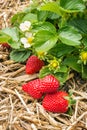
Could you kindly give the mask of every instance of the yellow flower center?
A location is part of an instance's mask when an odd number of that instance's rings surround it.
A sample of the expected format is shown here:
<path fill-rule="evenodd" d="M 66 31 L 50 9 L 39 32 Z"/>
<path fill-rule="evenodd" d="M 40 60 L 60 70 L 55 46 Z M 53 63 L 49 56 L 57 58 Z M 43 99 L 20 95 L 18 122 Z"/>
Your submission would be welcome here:
<path fill-rule="evenodd" d="M 55 68 L 59 67 L 59 62 L 55 60 L 52 60 L 50 64 L 53 68 Z"/>
<path fill-rule="evenodd" d="M 58 64 L 54 62 L 53 64 L 52 62 L 52 65 L 55 69 L 58 65 Z"/>
<path fill-rule="evenodd" d="M 31 44 L 33 40 L 33 37 L 29 37 L 28 40 L 29 43 Z"/>
<path fill-rule="evenodd" d="M 81 60 L 83 61 L 87 61 L 87 52 L 82 52 L 81 55 Z"/>
<path fill-rule="evenodd" d="M 39 57 L 40 56 L 44 56 L 44 52 L 40 51 L 42 52 L 38 52 Z"/>

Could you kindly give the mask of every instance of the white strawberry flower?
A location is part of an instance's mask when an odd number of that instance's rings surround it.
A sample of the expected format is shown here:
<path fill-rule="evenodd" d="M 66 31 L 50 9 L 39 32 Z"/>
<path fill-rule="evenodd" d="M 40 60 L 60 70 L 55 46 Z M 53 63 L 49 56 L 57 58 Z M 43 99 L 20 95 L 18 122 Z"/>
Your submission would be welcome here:
<path fill-rule="evenodd" d="M 31 0 L 29 2 L 29 4 L 33 4 L 33 1 Z"/>
<path fill-rule="evenodd" d="M 32 46 L 31 45 L 33 38 L 32 33 L 26 32 L 25 35 L 25 37 L 22 37 L 20 40 L 21 42 L 24 46 L 24 48 L 28 48 Z"/>
<path fill-rule="evenodd" d="M 27 38 L 32 37 L 32 33 L 30 32 L 26 32 L 25 35 Z"/>
<path fill-rule="evenodd" d="M 19 27 L 21 31 L 24 31 L 22 32 L 28 31 L 31 26 L 31 22 L 29 21 L 24 21 L 26 22 L 21 23 Z"/>
<path fill-rule="evenodd" d="M 21 42 L 24 46 L 24 48 L 29 48 L 31 46 L 28 42 L 27 38 L 23 37 L 20 39 Z"/>

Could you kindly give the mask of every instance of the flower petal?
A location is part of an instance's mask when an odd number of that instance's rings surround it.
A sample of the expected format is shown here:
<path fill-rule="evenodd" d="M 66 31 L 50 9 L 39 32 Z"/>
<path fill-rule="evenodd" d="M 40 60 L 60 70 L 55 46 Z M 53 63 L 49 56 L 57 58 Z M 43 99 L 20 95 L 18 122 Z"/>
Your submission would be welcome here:
<path fill-rule="evenodd" d="M 32 33 L 30 32 L 26 32 L 25 35 L 27 38 L 32 37 Z"/>
<path fill-rule="evenodd" d="M 28 48 L 32 46 L 28 43 L 26 44 L 24 44 L 24 48 Z"/>
<path fill-rule="evenodd" d="M 24 24 L 26 27 L 30 28 L 31 24 L 31 22 L 29 21 L 25 21 Z"/>
<path fill-rule="evenodd" d="M 20 40 L 22 44 L 26 44 L 28 42 L 26 38 L 24 37 L 20 39 Z"/>
<path fill-rule="evenodd" d="M 30 21 L 26 21 L 23 23 L 21 23 L 19 27 L 21 31 L 25 32 L 25 31 L 29 30 L 29 29 L 31 26 L 31 22 Z"/>
<path fill-rule="evenodd" d="M 31 47 L 31 44 L 29 44 L 28 40 L 24 37 L 20 39 L 21 42 L 24 46 L 24 48 L 28 48 Z"/>

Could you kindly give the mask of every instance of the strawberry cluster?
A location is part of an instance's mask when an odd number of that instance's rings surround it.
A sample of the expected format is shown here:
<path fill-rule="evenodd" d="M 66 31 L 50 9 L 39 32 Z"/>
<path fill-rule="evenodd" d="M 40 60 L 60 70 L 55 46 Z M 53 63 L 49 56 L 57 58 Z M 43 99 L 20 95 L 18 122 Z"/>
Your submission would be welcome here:
<path fill-rule="evenodd" d="M 57 80 L 53 75 L 50 74 L 41 79 L 35 79 L 27 83 L 22 85 L 22 90 L 27 93 L 35 99 L 41 99 L 43 96 L 42 106 L 43 104 L 43 106 L 47 111 L 54 112 L 64 113 L 67 112 L 69 104 L 69 102 L 67 98 L 65 97 L 68 97 L 68 93 L 64 92 L 65 91 L 60 91 L 58 90 L 60 85 L 59 80 L 58 82 L 58 78 Z M 34 56 L 32 56 L 27 60 L 26 67 L 26 73 L 28 74 L 32 74 L 37 72 L 43 67 L 44 63 L 42 60 L 38 59 L 38 57 L 33 55 Z"/>
<path fill-rule="evenodd" d="M 22 89 L 34 98 L 36 99 L 40 99 L 41 98 L 43 94 L 52 93 L 54 93 L 58 90 L 59 86 L 59 82 L 55 77 L 51 75 L 48 75 L 46 76 L 42 79 L 36 79 L 29 82 L 23 85 L 22 84 Z"/>

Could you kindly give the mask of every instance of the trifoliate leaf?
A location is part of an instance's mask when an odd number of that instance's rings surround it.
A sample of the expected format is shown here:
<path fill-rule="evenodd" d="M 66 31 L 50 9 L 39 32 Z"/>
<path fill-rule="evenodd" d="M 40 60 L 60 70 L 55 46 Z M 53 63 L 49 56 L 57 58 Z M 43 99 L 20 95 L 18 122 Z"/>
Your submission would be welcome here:
<path fill-rule="evenodd" d="M 9 36 L 10 36 L 12 40 L 18 42 L 19 38 L 19 33 L 16 27 L 10 28 L 8 27 L 2 30 L 2 32 L 3 32 Z"/>
<path fill-rule="evenodd" d="M 72 27 L 66 26 L 67 27 L 63 27 L 63 28 L 59 30 L 59 38 L 62 42 L 63 43 L 70 46 L 77 46 L 81 44 L 80 40 L 81 40 L 82 37 L 81 34 L 77 31 L 78 30 Z"/>
<path fill-rule="evenodd" d="M 18 62 L 22 62 L 26 61 L 29 56 L 30 56 L 31 52 L 30 50 L 23 50 L 19 49 L 19 51 L 17 48 L 16 50 L 12 50 L 10 54 L 10 58 L 15 61 Z"/>
<path fill-rule="evenodd" d="M 79 12 L 84 10 L 85 9 L 85 5 L 83 1 L 84 0 L 60 0 L 60 6 L 66 10 L 68 12 L 72 12 L 70 13 L 75 12 Z"/>
<path fill-rule="evenodd" d="M 41 31 L 37 31 L 39 32 L 35 35 L 34 40 L 34 46 L 36 51 L 39 52 L 46 52 L 52 48 L 56 43 L 58 39 L 58 37 L 52 33 L 48 31 L 43 30 Z"/>

